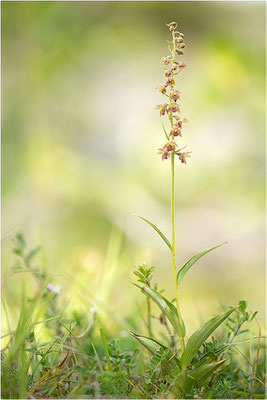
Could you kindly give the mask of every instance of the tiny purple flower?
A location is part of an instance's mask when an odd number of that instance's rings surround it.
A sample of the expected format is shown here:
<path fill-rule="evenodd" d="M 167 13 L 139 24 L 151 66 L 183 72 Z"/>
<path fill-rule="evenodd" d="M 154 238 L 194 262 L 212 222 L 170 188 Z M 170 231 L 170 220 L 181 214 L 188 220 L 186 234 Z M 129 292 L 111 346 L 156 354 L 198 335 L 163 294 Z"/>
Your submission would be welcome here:
<path fill-rule="evenodd" d="M 47 284 L 47 289 L 54 293 L 55 294 L 59 294 L 60 292 L 60 286 L 56 285 L 58 286 L 54 286 L 50 283 Z"/>
<path fill-rule="evenodd" d="M 176 146 L 176 145 L 175 141 L 171 140 L 169 141 L 165 144 L 163 148 L 167 150 L 169 152 L 175 150 Z"/>
<path fill-rule="evenodd" d="M 180 128 L 179 130 L 177 126 L 173 126 L 171 130 L 170 131 L 170 136 L 174 136 L 174 137 L 178 136 L 182 136 L 181 133 Z"/>
<path fill-rule="evenodd" d="M 186 67 L 186 64 L 182 62 L 179 62 L 178 65 L 179 68 L 182 69 Z"/>
<path fill-rule="evenodd" d="M 172 92 L 171 90 L 170 97 L 171 99 L 176 102 L 179 98 L 180 100 L 180 92 L 177 90 L 173 90 Z"/>

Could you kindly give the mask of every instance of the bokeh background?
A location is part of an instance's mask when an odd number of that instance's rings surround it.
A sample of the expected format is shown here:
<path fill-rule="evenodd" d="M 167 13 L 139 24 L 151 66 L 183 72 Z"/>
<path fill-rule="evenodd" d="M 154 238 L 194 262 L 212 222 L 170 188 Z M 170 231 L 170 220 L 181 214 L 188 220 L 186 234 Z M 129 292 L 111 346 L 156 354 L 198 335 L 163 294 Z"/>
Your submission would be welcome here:
<path fill-rule="evenodd" d="M 134 267 L 145 262 L 155 266 L 155 279 L 169 298 L 174 295 L 170 255 L 166 246 L 152 229 L 131 213 L 135 213 L 150 219 L 170 236 L 170 163 L 161 161 L 157 151 L 165 142 L 158 113 L 153 107 L 163 100 L 154 87 L 163 82 L 163 71 L 159 60 L 168 54 L 167 45 L 169 33 L 164 23 L 178 20 L 178 29 L 185 34 L 186 49 L 183 59 L 189 67 L 179 75 L 177 86 L 182 93 L 182 112 L 190 121 L 184 127 L 181 143 L 193 152 L 187 166 L 176 163 L 176 196 L 177 262 L 180 266 L 196 252 L 225 241 L 229 243 L 201 259 L 183 281 L 181 292 L 183 315 L 189 332 L 224 306 L 234 305 L 241 299 L 248 299 L 251 310 L 258 310 L 261 321 L 264 317 L 264 114 L 265 107 L 264 46 L 264 2 L 175 2 L 2 2 L 2 237 L 16 229 L 23 231 L 30 247 L 42 245 L 37 263 L 51 276 L 51 283 L 61 286 L 59 301 L 63 304 L 68 300 L 66 313 L 83 312 L 89 317 L 96 309 L 114 334 L 126 335 L 126 328 L 139 327 L 142 331 L 142 310 L 144 298 L 132 284 Z M 30 297 L 37 289 L 36 283 L 28 272 L 11 276 L 3 285 L 2 292 L 13 327 L 20 307 L 22 285 Z M 12 253 L 14 232 L 2 240 L 2 278 L 12 273 L 16 258 Z M 3 316 L 3 331 L 7 328 Z"/>

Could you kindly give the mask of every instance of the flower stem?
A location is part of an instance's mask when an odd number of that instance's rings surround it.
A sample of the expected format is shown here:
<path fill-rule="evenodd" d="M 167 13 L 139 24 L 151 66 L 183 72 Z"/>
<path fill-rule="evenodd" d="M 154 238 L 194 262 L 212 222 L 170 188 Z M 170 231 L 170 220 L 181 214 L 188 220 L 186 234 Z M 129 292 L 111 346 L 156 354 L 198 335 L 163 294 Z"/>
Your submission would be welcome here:
<path fill-rule="evenodd" d="M 151 298 L 147 297 L 147 320 L 148 332 L 149 336 L 153 338 L 153 336 L 151 324 L 151 310 L 150 299 Z"/>
<path fill-rule="evenodd" d="M 178 284 L 176 274 L 175 248 L 175 223 L 174 219 L 175 215 L 175 185 L 174 164 L 174 152 L 172 152 L 171 157 L 171 177 L 172 175 L 171 182 L 171 214 L 172 236 L 172 262 L 173 274 L 175 289 L 176 306 L 177 310 L 178 318 L 180 326 L 182 326 L 182 321 L 179 303 L 178 290 Z M 184 339 L 182 336 L 179 336 L 181 347 L 182 352 L 183 352 L 185 348 Z"/>

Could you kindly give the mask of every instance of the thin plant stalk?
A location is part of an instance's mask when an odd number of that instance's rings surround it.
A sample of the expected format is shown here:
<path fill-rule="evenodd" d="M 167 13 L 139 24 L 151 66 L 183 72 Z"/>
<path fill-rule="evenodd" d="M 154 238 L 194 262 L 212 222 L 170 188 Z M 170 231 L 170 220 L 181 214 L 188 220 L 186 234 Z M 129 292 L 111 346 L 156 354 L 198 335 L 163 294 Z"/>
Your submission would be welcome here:
<path fill-rule="evenodd" d="M 148 332 L 150 337 L 153 337 L 152 329 L 151 324 L 151 308 L 150 299 L 151 298 L 147 297 L 147 320 Z"/>
<path fill-rule="evenodd" d="M 180 326 L 182 326 L 182 320 L 179 301 L 178 290 L 178 284 L 176 274 L 176 265 L 175 242 L 175 182 L 174 159 L 174 150 L 171 153 L 171 215 L 172 237 L 172 262 L 173 276 L 175 288 L 176 307 Z M 172 32 L 172 38 L 173 50 L 171 53 L 173 61 L 175 59 L 175 41 L 174 32 Z M 185 348 L 184 338 L 180 336 L 179 337 L 182 353 Z M 170 112 L 170 123 L 172 129 L 173 127 L 173 123 L 172 112 Z M 172 100 L 170 96 L 170 105 Z M 172 140 L 174 137 L 172 134 Z"/>
<path fill-rule="evenodd" d="M 175 289 L 176 307 L 180 326 L 182 326 L 182 322 L 178 293 L 178 285 L 176 276 L 175 243 L 175 189 L 175 183 L 174 162 L 174 153 L 172 153 L 171 156 L 171 210 L 171 214 L 172 236 L 172 264 L 173 274 Z M 182 352 L 185 350 L 184 338 L 180 336 L 179 338 Z"/>

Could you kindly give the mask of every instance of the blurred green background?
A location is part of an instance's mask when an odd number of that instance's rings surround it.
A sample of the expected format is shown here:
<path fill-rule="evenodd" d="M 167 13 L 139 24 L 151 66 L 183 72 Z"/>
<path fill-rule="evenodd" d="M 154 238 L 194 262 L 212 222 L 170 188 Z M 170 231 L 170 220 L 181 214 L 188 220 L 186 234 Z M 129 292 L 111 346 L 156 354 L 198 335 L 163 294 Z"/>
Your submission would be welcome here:
<path fill-rule="evenodd" d="M 30 246 L 41 245 L 43 249 L 37 262 L 51 275 L 51 283 L 61 286 L 60 301 L 70 300 L 66 311 L 80 310 L 90 316 L 94 308 L 103 315 L 107 326 L 123 336 L 127 328 L 142 324 L 142 305 L 145 299 L 131 283 L 135 266 L 145 261 L 156 266 L 155 279 L 170 298 L 174 295 L 170 255 L 166 246 L 151 228 L 130 213 L 136 213 L 151 220 L 170 236 L 170 163 L 161 161 L 157 151 L 165 142 L 158 113 L 154 108 L 163 98 L 154 88 L 164 81 L 160 58 L 168 54 L 167 41 L 170 37 L 165 23 L 178 20 L 178 29 L 185 34 L 186 50 L 183 59 L 189 67 L 177 78 L 177 87 L 182 93 L 182 112 L 190 121 L 184 126 L 182 142 L 193 154 L 186 166 L 176 162 L 177 227 L 177 261 L 180 266 L 195 253 L 224 241 L 229 243 L 204 257 L 185 278 L 181 289 L 182 309 L 189 333 L 206 318 L 221 310 L 221 305 L 234 305 L 241 299 L 249 300 L 250 308 L 259 310 L 261 320 L 264 315 L 264 146 L 265 91 L 264 62 L 264 2 L 2 2 L 2 237 L 19 227 L 25 234 Z M 27 272 L 14 275 L 5 282 L 2 290 L 13 326 L 17 318 L 23 284 L 29 297 L 37 290 L 36 283 Z M 11 234 L 2 240 L 2 277 L 9 276 L 14 265 Z M 7 327 L 4 317 L 3 330 Z"/>

